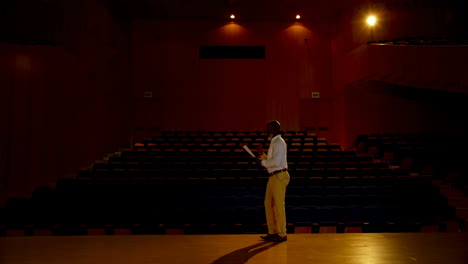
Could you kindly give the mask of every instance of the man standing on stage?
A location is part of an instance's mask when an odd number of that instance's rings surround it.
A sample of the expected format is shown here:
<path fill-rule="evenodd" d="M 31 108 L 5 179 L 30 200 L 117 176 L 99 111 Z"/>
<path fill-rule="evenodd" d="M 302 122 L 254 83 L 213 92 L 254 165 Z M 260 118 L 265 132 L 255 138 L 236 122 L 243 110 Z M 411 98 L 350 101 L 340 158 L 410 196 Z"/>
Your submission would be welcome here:
<path fill-rule="evenodd" d="M 287 222 L 286 224 L 285 201 L 286 188 L 290 180 L 290 176 L 287 170 L 287 146 L 280 133 L 280 123 L 277 121 L 272 121 L 267 124 L 267 131 L 269 134 L 269 140 L 271 140 L 267 155 L 263 154 L 263 151 L 260 147 L 258 150 L 259 154 L 258 161 L 259 164 L 267 168 L 269 175 L 270 175 L 266 189 L 265 200 L 265 210 L 268 229 L 268 235 L 264 236 L 261 236 L 262 239 L 274 242 L 281 242 L 287 240 L 286 230 Z"/>

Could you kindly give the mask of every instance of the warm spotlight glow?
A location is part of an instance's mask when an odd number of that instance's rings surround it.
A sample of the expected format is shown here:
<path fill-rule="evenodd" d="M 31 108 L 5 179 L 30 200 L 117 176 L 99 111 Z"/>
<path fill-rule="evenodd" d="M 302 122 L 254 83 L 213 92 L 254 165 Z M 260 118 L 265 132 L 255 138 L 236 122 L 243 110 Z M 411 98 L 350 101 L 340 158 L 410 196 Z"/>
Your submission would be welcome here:
<path fill-rule="evenodd" d="M 369 16 L 367 19 L 367 23 L 369 26 L 373 26 L 375 25 L 377 20 L 375 16 Z"/>
<path fill-rule="evenodd" d="M 302 17 L 298 14 L 296 16 L 297 21 L 298 20 Z"/>
<path fill-rule="evenodd" d="M 226 23 L 224 26 L 220 27 L 218 32 L 217 33 L 218 38 L 221 39 L 228 41 L 231 43 L 231 41 L 237 41 L 245 38 L 248 31 L 237 23 L 233 21 Z"/>
<path fill-rule="evenodd" d="M 235 15 L 233 14 L 231 14 L 230 17 L 231 19 L 235 19 Z"/>

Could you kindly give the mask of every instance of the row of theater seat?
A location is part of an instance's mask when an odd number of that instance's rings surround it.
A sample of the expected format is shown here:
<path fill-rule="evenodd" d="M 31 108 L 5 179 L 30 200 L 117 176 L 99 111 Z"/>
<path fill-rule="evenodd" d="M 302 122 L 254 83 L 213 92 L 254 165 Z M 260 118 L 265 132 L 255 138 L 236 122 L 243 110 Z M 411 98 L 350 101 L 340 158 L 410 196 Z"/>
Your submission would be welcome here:
<path fill-rule="evenodd" d="M 93 168 L 79 172 L 79 178 L 152 178 L 169 179 L 185 177 L 198 178 L 252 178 L 263 177 L 267 175 L 244 150 L 241 143 L 219 143 L 219 147 L 213 145 L 222 138 L 220 133 L 217 139 L 216 132 L 204 134 L 202 132 L 196 133 L 196 137 L 186 138 L 190 133 L 181 132 L 180 136 L 166 132 L 161 136 L 148 138 L 142 143 L 136 143 L 134 147 L 120 152 L 107 160 L 94 164 Z M 389 173 L 387 164 L 374 164 L 371 157 L 357 157 L 355 153 L 350 151 L 342 151 L 340 145 L 330 145 L 323 139 L 317 144 L 317 137 L 308 135 L 304 132 L 290 133 L 288 154 L 288 166 L 295 177 L 353 177 L 361 174 L 365 176 L 396 175 L 404 175 L 404 171 Z M 223 136 L 231 134 L 266 136 L 259 132 L 249 132 L 239 133 L 225 132 Z M 176 144 L 181 144 L 186 146 L 173 146 Z M 265 149 L 269 142 L 264 145 Z M 197 146 L 187 146 L 192 144 Z"/>
<path fill-rule="evenodd" d="M 228 141 L 225 136 L 242 136 L 253 141 L 261 139 L 261 142 L 254 142 L 268 148 L 268 142 L 264 142 L 266 134 L 261 132 L 198 132 L 165 132 L 160 136 L 148 138 L 141 143 L 136 143 L 134 147 L 120 152 L 107 160 L 94 164 L 93 168 L 79 172 L 78 178 L 147 178 L 174 179 L 187 177 L 204 179 L 205 178 L 261 178 L 267 175 L 244 150 L 241 143 Z M 340 145 L 330 145 L 323 139 L 318 140 L 315 135 L 309 135 L 305 132 L 288 132 L 283 134 L 288 142 L 288 166 L 295 177 L 341 177 L 356 176 L 361 170 L 365 170 L 364 176 L 391 174 L 383 171 L 389 169 L 385 164 L 374 164 L 371 157 L 357 157 L 353 151 L 341 151 Z M 391 175 L 402 174 L 398 172 Z M 256 145 L 251 144 L 251 148 Z"/>
<path fill-rule="evenodd" d="M 399 167 L 415 173 L 432 175 L 434 177 L 444 177 L 436 174 L 437 167 L 442 168 L 454 165 L 447 165 L 453 162 L 449 161 L 458 155 L 454 154 L 455 148 L 447 143 L 445 135 L 434 133 L 427 133 L 425 134 L 383 134 L 359 135 L 356 140 L 356 150 L 358 154 L 370 155 L 377 159 L 384 161 L 393 167 Z"/>
<path fill-rule="evenodd" d="M 373 134 L 365 135 L 367 134 L 357 135 L 356 146 L 359 151 L 366 151 L 370 147 L 377 147 L 386 150 L 426 150 L 435 148 L 440 146 L 440 139 L 445 137 L 443 135 L 433 134 Z"/>
<path fill-rule="evenodd" d="M 55 215 L 43 209 L 40 213 L 47 213 L 47 215 L 25 220 L 11 218 L 7 220 L 16 220 L 16 222 L 6 222 L 2 225 L 11 227 L 18 226 L 64 225 L 85 223 L 97 225 L 102 225 L 112 223 L 126 225 L 149 223 L 155 223 L 163 225 L 200 225 L 235 226 L 233 225 L 256 227 L 258 233 L 262 232 L 260 226 L 265 223 L 264 210 L 262 206 L 239 206 L 235 207 L 215 207 L 185 208 L 180 207 L 123 209 L 97 208 L 78 208 L 74 210 L 64 210 L 63 215 Z M 390 223 L 400 224 L 423 223 L 437 223 L 447 221 L 457 221 L 443 216 L 434 217 L 428 206 L 424 208 L 401 208 L 389 206 L 384 207 L 378 206 L 327 206 L 305 207 L 294 207 L 288 206 L 286 210 L 288 223 L 295 226 L 316 224 L 325 226 L 341 224 L 350 225 L 361 225 L 365 223 L 376 225 Z M 33 217 L 34 215 L 24 213 L 19 215 Z M 440 214 L 450 215 L 451 212 L 441 212 Z M 53 218 L 55 222 L 45 222 Z M 38 223 L 38 219 L 44 221 Z M 6 213 L 11 214 L 8 210 Z"/>
<path fill-rule="evenodd" d="M 250 144 L 257 143 L 271 143 L 267 135 L 262 135 L 258 136 L 246 136 L 224 137 L 185 137 L 163 136 L 147 137 L 140 141 L 135 143 L 135 146 L 149 146 L 151 145 L 156 146 L 160 145 L 165 146 L 171 146 L 175 145 L 182 146 L 191 145 L 210 144 L 208 145 L 219 144 L 224 145 L 228 144 L 233 145 L 231 144 L 250 143 Z M 283 137 L 284 141 L 289 144 L 294 143 L 313 143 L 316 145 L 328 145 L 327 139 L 315 136 L 308 135 L 306 136 L 291 136 Z"/>
<path fill-rule="evenodd" d="M 124 151 L 126 152 L 119 152 L 117 156 L 109 158 L 107 163 L 110 162 L 151 162 L 160 160 L 167 161 L 177 161 L 190 162 L 194 161 L 225 162 L 236 162 L 241 161 L 246 162 L 250 162 L 254 161 L 251 156 L 244 152 L 228 153 L 227 154 L 219 153 L 214 154 L 210 152 L 179 153 L 175 152 L 171 153 L 163 152 L 164 153 L 153 152 Z M 330 152 L 310 153 L 313 155 L 294 155 L 295 153 L 290 151 L 288 154 L 288 162 L 299 162 L 332 163 L 341 163 L 345 162 L 354 163 L 372 163 L 373 161 L 372 157 L 358 156 L 353 152 L 349 151 Z"/>
<path fill-rule="evenodd" d="M 160 135 L 167 137 L 223 137 L 240 136 L 244 137 L 245 136 L 268 136 L 267 132 L 263 131 L 205 131 L 202 130 L 198 131 L 162 131 Z M 306 131 L 281 131 L 282 137 L 301 136 L 315 136 L 317 134 Z"/>
<path fill-rule="evenodd" d="M 260 168 L 256 168 L 252 165 L 251 169 L 247 166 L 234 169 L 220 168 L 215 168 L 197 169 L 181 166 L 178 168 L 165 168 L 162 166 L 155 169 L 109 169 L 81 170 L 78 174 L 78 179 L 143 179 L 178 180 L 186 178 L 190 179 L 209 180 L 216 179 L 220 180 L 225 179 L 260 179 L 268 177 L 268 173 L 264 170 Z M 289 171 L 291 175 L 294 179 L 331 179 L 336 178 L 340 179 L 353 178 L 361 179 L 362 178 L 397 178 L 418 177 L 420 176 L 409 176 L 406 170 L 399 169 L 377 168 L 356 169 L 356 168 L 347 169 L 299 168 L 292 167 Z"/>
<path fill-rule="evenodd" d="M 156 136 L 145 138 L 142 142 L 136 143 L 138 146 L 153 145 L 164 145 L 168 146 L 177 144 L 180 145 L 195 144 L 195 145 L 204 143 L 211 144 L 219 143 L 220 144 L 234 143 L 247 142 L 269 142 L 267 134 L 263 135 L 233 136 L 200 136 L 192 137 L 170 136 Z M 282 136 L 286 143 L 317 143 L 326 144 L 327 142 L 325 138 L 320 138 L 316 136 L 309 135 L 299 136 Z"/>
<path fill-rule="evenodd" d="M 98 170 L 141 169 L 139 170 L 152 169 L 182 169 L 180 170 L 191 169 L 195 170 L 198 169 L 242 169 L 255 168 L 262 169 L 252 158 L 248 157 L 213 160 L 197 157 L 193 157 L 195 158 L 188 160 L 172 158 L 170 159 L 165 158 L 143 159 L 131 159 L 127 160 L 117 159 L 112 159 L 107 162 L 94 164 L 93 169 Z M 293 169 L 316 169 L 320 170 L 333 169 L 360 169 L 364 170 L 369 169 L 388 169 L 388 165 L 384 163 L 375 163 L 368 161 L 359 162 L 350 158 L 348 162 L 344 161 L 324 162 L 313 160 L 301 160 L 296 158 L 291 161 L 288 161 L 288 168 Z"/>
<path fill-rule="evenodd" d="M 192 147 L 156 147 L 150 146 L 148 147 L 135 147 L 133 151 L 140 152 L 150 152 L 154 155 L 185 155 L 193 153 L 208 153 L 208 155 L 218 154 L 226 156 L 227 155 L 242 153 L 244 150 L 240 147 L 236 146 L 220 147 L 198 146 Z M 313 155 L 317 152 L 337 152 L 341 151 L 341 147 L 336 145 L 332 145 L 326 146 L 292 146 L 289 150 L 289 155 L 295 156 L 296 155 Z M 266 144 L 266 149 L 268 149 L 268 145 Z"/>
<path fill-rule="evenodd" d="M 196 151 L 179 151 L 175 149 L 160 151 L 153 151 L 146 149 L 140 151 L 128 150 L 116 153 L 113 155 L 128 159 L 146 159 L 177 158 L 184 158 L 187 162 L 191 159 L 210 158 L 215 159 L 211 161 L 221 161 L 226 158 L 235 160 L 248 157 L 251 162 L 251 157 L 241 148 L 237 148 L 230 151 L 209 151 L 209 149 L 196 149 Z M 338 151 L 327 149 L 327 151 L 318 151 L 319 149 L 312 148 L 308 149 L 293 148 L 288 150 L 288 160 L 294 161 L 294 159 L 309 160 L 312 158 L 317 159 L 324 159 L 331 158 L 330 161 L 337 161 L 339 162 L 342 157 L 353 158 L 351 157 L 357 158 L 355 152 L 351 151 Z"/>
<path fill-rule="evenodd" d="M 207 225 L 201 224 L 185 224 L 181 225 L 173 224 L 169 225 L 165 224 L 151 224 L 68 224 L 46 225 L 0 225 L 0 236 L 59 236 L 94 235 L 162 235 L 205 234 L 228 234 L 251 233 L 258 233 L 258 230 L 266 230 L 266 224 L 264 223 L 257 227 L 245 226 L 241 224 L 220 224 L 222 225 L 212 224 Z M 308 233 L 352 233 L 377 232 L 460 232 L 461 228 L 461 224 L 457 221 L 445 221 L 434 223 L 407 223 L 403 224 L 391 223 L 385 225 L 364 223 L 360 224 L 345 224 L 341 223 L 325 225 L 321 225 L 317 223 L 296 225 L 288 224 L 287 229 L 289 234 Z"/>
<path fill-rule="evenodd" d="M 160 181 L 135 181 L 81 180 L 61 183 L 54 192 L 36 194 L 31 202 L 21 205 L 8 205 L 6 220 L 16 224 L 23 221 L 54 223 L 68 223 L 76 221 L 80 223 L 123 223 L 132 224 L 146 222 L 165 224 L 237 224 L 245 226 L 258 226 L 264 222 L 263 202 L 265 180 L 221 181 L 208 182 L 192 181 L 164 182 Z M 389 222 L 402 223 L 452 220 L 454 216 L 453 210 L 427 179 L 409 179 L 387 180 L 374 179 L 370 181 L 359 180 L 355 182 L 349 179 L 345 181 L 322 181 L 323 186 L 318 185 L 319 181 L 312 181 L 306 186 L 304 181 L 291 182 L 286 200 L 289 222 L 294 225 L 305 223 L 331 224 L 340 222 L 348 224 L 368 222 L 374 224 Z M 233 183 L 244 185 L 232 186 Z"/>

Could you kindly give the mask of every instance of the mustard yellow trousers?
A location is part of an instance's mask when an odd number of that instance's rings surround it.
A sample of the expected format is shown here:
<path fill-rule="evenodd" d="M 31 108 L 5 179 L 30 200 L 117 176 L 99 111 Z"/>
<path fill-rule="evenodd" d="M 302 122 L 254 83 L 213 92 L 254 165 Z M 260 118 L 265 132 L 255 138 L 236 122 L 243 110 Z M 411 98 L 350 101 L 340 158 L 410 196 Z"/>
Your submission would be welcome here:
<path fill-rule="evenodd" d="M 285 204 L 285 200 L 286 188 L 289 183 L 290 179 L 290 174 L 286 171 L 285 172 L 281 172 L 272 176 L 270 176 L 267 184 L 264 204 L 268 229 L 268 234 L 277 234 L 281 236 L 286 236 L 286 228 L 287 224 L 286 219 Z"/>

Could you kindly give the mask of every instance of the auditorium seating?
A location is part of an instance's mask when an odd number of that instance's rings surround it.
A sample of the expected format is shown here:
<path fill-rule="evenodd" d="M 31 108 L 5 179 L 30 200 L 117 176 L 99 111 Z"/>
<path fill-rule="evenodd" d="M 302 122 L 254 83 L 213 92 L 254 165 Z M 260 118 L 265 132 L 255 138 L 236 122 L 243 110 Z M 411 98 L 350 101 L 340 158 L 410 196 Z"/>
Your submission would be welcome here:
<path fill-rule="evenodd" d="M 446 136 L 442 134 L 429 133 L 423 134 L 382 134 L 360 135 L 357 137 L 355 145 L 357 154 L 371 155 L 375 159 L 388 163 L 390 167 L 408 170 L 410 173 L 423 174 L 434 176 L 434 165 L 443 164 L 446 157 L 450 150 L 449 146 L 445 141 Z"/>
<path fill-rule="evenodd" d="M 3 235 L 27 235 L 40 234 L 67 235 L 191 234 L 242 233 L 261 233 L 266 231 L 263 201 L 268 174 L 242 149 L 242 144 L 247 144 L 254 151 L 259 144 L 266 150 L 269 144 L 265 133 L 253 131 L 175 131 L 144 139 L 131 148 L 123 149 L 96 163 L 89 169 L 79 171 L 76 179 L 59 180 L 55 190 L 37 189 L 30 200 L 13 200 L 0 212 L 3 216 L 0 229 Z M 330 144 L 324 139 L 303 131 L 286 131 L 282 134 L 289 147 L 288 162 L 292 178 L 286 196 L 288 230 L 302 232 L 390 232 L 435 230 L 434 225 L 444 226 L 444 222 L 457 221 L 452 207 L 448 206 L 447 201 L 431 183 L 431 178 L 426 175 L 411 175 L 409 170 L 390 167 L 387 162 L 375 162 L 377 157 L 361 151 L 343 151 L 340 146 Z M 385 137 L 379 137 L 379 153 Z M 373 136 L 366 136 L 367 144 L 373 140 Z M 448 230 L 440 227 L 439 231 Z"/>

